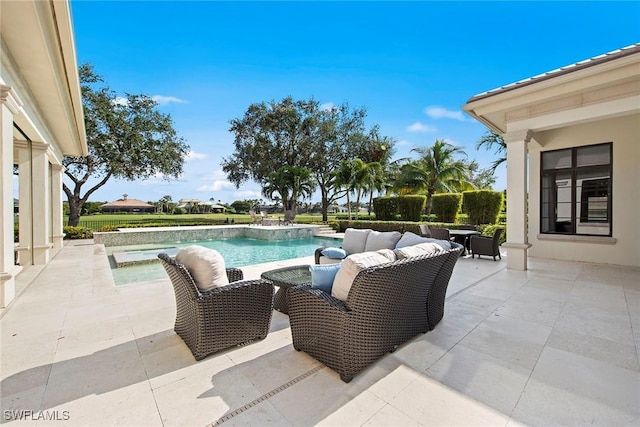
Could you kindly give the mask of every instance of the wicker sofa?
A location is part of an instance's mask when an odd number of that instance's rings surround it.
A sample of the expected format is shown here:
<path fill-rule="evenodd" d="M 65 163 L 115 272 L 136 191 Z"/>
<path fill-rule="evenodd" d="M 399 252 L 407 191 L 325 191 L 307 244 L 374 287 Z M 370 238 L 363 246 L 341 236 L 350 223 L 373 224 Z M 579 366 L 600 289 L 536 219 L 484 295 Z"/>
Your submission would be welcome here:
<path fill-rule="evenodd" d="M 303 351 L 320 361 L 338 373 L 343 381 L 350 382 L 354 375 L 384 355 L 418 334 L 432 330 L 443 317 L 446 291 L 454 266 L 463 249 L 461 245 L 452 242 L 452 249 L 434 254 L 407 258 L 367 268 L 358 273 L 352 284 L 346 301 L 340 300 L 319 289 L 306 285 L 301 285 L 291 288 L 287 294 L 294 349 Z"/>
<path fill-rule="evenodd" d="M 266 338 L 269 330 L 272 314 L 274 289 L 270 282 L 263 280 L 243 280 L 243 274 L 241 270 L 233 268 L 225 269 L 230 284 L 203 292 L 196 285 L 191 275 L 184 265 L 174 260 L 166 252 L 158 255 L 172 283 L 176 299 L 176 317 L 174 330 L 181 337 L 197 361 L 215 352 L 256 339 Z"/>

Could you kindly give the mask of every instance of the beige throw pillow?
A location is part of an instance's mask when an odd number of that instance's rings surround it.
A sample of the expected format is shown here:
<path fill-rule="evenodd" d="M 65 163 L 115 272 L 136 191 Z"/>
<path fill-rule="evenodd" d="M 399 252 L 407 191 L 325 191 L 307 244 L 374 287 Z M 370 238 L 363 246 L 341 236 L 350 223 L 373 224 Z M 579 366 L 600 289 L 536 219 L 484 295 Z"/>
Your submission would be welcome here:
<path fill-rule="evenodd" d="M 376 251 L 380 249 L 394 249 L 396 245 L 402 236 L 400 232 L 396 231 L 386 232 L 371 231 L 368 236 L 364 250 L 365 252 L 372 251 Z"/>
<path fill-rule="evenodd" d="M 335 277 L 332 288 L 331 295 L 340 300 L 346 301 L 353 281 L 359 272 L 365 268 L 390 262 L 388 258 L 376 252 L 364 252 L 351 255 L 344 259 L 340 268 Z"/>
<path fill-rule="evenodd" d="M 375 252 L 384 256 L 391 262 L 396 261 L 397 257 L 393 249 L 380 249 L 376 251 Z"/>
<path fill-rule="evenodd" d="M 437 244 L 433 243 L 421 243 L 416 245 L 399 248 L 394 250 L 398 260 L 417 256 L 435 254 L 443 251 L 442 247 Z"/>
<path fill-rule="evenodd" d="M 352 254 L 364 252 L 367 239 L 368 235 L 373 230 L 369 229 L 361 229 L 347 228 L 343 239 L 342 248 L 350 255 Z"/>
<path fill-rule="evenodd" d="M 220 253 L 216 250 L 197 245 L 192 245 L 180 249 L 175 257 L 176 261 L 184 265 L 191 275 L 199 289 L 202 291 L 206 291 L 216 287 L 224 286 L 229 284 L 224 260 Z"/>

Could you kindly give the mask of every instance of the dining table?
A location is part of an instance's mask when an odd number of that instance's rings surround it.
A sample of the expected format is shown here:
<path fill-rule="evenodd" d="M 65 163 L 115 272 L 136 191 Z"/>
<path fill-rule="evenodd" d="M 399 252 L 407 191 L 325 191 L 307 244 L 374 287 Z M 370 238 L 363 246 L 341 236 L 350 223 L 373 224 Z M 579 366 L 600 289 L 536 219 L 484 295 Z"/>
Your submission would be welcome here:
<path fill-rule="evenodd" d="M 456 242 L 463 245 L 465 250 L 464 255 L 470 251 L 470 237 L 474 235 L 480 235 L 481 233 L 475 230 L 457 229 L 449 229 L 450 236 L 454 238 Z"/>

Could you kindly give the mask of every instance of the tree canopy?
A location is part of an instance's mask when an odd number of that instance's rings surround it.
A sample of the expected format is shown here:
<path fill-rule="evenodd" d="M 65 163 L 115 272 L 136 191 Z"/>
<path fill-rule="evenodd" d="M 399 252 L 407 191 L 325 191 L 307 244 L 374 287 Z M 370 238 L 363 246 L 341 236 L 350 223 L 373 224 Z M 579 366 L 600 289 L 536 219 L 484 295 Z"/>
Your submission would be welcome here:
<path fill-rule="evenodd" d="M 415 148 L 411 151 L 419 154 L 418 159 L 411 159 L 401 166 L 396 186 L 401 194 L 426 192 L 427 198 L 427 213 L 431 213 L 432 205 L 432 195 L 438 192 L 449 192 L 469 186 L 467 168 L 463 160 L 456 159 L 456 155 L 467 156 L 461 148 L 456 147 L 445 141 L 436 139 L 432 146 Z"/>
<path fill-rule="evenodd" d="M 333 171 L 338 169 L 341 161 L 358 157 L 370 161 L 387 162 L 393 150 L 394 139 L 380 136 L 377 125 L 367 131 L 364 121 L 367 112 L 363 109 L 352 109 L 346 104 L 324 108 L 314 99 L 296 101 L 291 96 L 278 101 L 264 102 L 250 105 L 243 117 L 231 120 L 230 132 L 234 134 L 235 152 L 221 162 L 228 179 L 238 187 L 249 179 L 259 183 L 264 187 L 270 182 L 270 175 L 282 167 L 310 169 L 321 194 L 323 219 L 326 220 L 329 204 L 346 194 L 335 182 Z"/>
<path fill-rule="evenodd" d="M 174 129 L 170 115 L 156 111 L 157 103 L 147 95 L 126 94 L 120 97 L 104 83 L 102 77 L 96 74 L 90 64 L 82 64 L 79 69 L 87 139 L 89 151 L 87 157 L 65 157 L 63 161 L 65 168 L 65 175 L 73 182 L 72 189 L 63 183 L 63 191 L 67 194 L 70 210 L 69 225 L 77 225 L 82 207 L 92 193 L 104 185 L 111 177 L 129 180 L 142 179 L 160 175 L 165 179 L 177 178 L 183 171 L 184 159 L 188 153 L 189 147 Z M 91 178 L 99 179 L 98 183 L 92 186 L 82 196 L 82 188 Z"/>

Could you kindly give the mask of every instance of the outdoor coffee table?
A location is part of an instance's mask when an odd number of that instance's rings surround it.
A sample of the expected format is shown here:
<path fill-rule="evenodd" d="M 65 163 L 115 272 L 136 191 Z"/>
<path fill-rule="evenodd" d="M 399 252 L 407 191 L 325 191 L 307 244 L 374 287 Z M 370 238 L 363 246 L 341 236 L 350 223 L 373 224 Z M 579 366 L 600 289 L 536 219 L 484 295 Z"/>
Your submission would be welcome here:
<path fill-rule="evenodd" d="M 274 297 L 274 309 L 288 315 L 288 306 L 286 296 L 287 291 L 290 287 L 301 284 L 311 284 L 311 274 L 309 270 L 309 265 L 299 265 L 297 266 L 288 267 L 267 271 L 262 273 L 261 278 L 270 281 L 279 288 Z"/>

